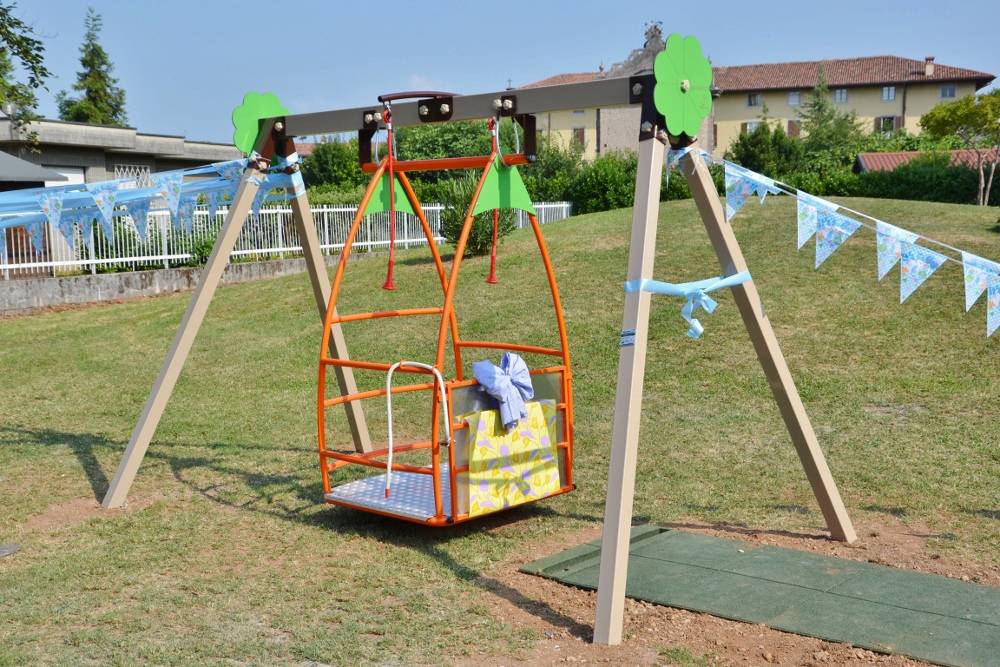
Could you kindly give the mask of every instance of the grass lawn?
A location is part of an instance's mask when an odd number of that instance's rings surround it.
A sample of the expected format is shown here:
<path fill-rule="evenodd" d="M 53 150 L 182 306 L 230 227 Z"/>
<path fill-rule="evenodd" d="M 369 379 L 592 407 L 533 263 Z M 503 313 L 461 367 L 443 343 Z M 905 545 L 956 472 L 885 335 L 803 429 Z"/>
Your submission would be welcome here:
<path fill-rule="evenodd" d="M 545 227 L 562 290 L 575 362 L 577 493 L 449 530 L 423 529 L 323 505 L 315 445 L 315 384 L 320 328 L 305 275 L 220 289 L 131 493 L 134 511 L 74 519 L 75 508 L 104 493 L 184 309 L 190 294 L 0 320 L 0 543 L 17 542 L 22 550 L 0 561 L 0 663 L 107 664 L 448 662 L 465 654 L 525 652 L 538 636 L 490 613 L 482 572 L 535 544 L 597 524 L 603 513 L 630 210 L 576 217 Z M 815 272 L 812 245 L 796 253 L 794 201 L 772 197 L 762 208 L 751 201 L 732 222 L 847 506 L 860 529 L 889 515 L 934 531 L 931 548 L 971 562 L 1000 563 L 1000 440 L 996 420 L 1000 335 L 986 340 L 983 302 L 965 315 L 960 266 L 948 263 L 902 306 L 898 302 L 898 273 L 877 284 L 873 234 L 863 229 Z M 794 530 L 824 525 L 729 293 L 719 293 L 720 309 L 701 318 L 707 332 L 700 342 L 686 339 L 679 301 L 658 297 L 653 305 L 635 514 L 656 522 L 690 519 Z M 488 259 L 465 263 L 459 314 L 463 336 L 552 345 L 557 337 L 531 235 L 520 230 L 501 245 L 499 286 L 484 285 Z M 992 259 L 1000 258 L 996 209 L 875 200 L 846 200 L 853 207 Z M 394 293 L 383 292 L 384 257 L 352 264 L 341 312 L 438 304 L 437 280 L 424 250 L 402 252 Z M 718 266 L 691 201 L 662 205 L 656 276 L 674 281 L 714 276 Z M 379 360 L 430 359 L 437 327 L 433 317 L 345 325 L 352 356 Z M 427 428 L 426 400 L 410 395 L 397 403 L 404 436 Z M 384 433 L 384 403 L 366 403 L 374 438 Z M 348 443 L 341 415 L 332 411 L 331 435 Z M 365 387 L 380 386 L 383 375 L 358 377 Z M 338 481 L 359 475 L 338 471 Z"/>

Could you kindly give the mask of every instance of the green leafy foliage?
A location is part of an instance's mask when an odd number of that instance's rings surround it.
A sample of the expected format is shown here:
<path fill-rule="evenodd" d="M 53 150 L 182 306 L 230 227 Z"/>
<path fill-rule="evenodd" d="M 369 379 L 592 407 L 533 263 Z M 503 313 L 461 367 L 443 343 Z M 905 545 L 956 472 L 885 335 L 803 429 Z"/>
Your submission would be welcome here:
<path fill-rule="evenodd" d="M 533 163 L 523 166 L 521 171 L 526 187 L 536 201 L 564 201 L 570 199 L 572 186 L 582 167 L 582 147 L 574 143 L 564 147 L 557 141 L 540 137 L 537 158 Z"/>
<path fill-rule="evenodd" d="M 113 75 L 113 65 L 107 53 L 99 41 L 99 36 L 102 25 L 102 17 L 92 8 L 88 8 L 85 24 L 86 32 L 80 51 L 81 55 L 80 59 L 81 69 L 72 88 L 80 97 L 70 97 L 66 91 L 61 91 L 56 98 L 59 110 L 59 116 L 61 120 L 116 126 L 126 126 L 128 121 L 125 106 L 125 91 L 117 85 L 118 81 Z"/>
<path fill-rule="evenodd" d="M 859 174 L 857 193 L 862 196 L 968 204 L 975 203 L 978 177 L 975 170 L 968 167 L 950 165 L 949 155 L 942 153 L 930 153 L 905 164 L 892 171 L 875 171 Z"/>
<path fill-rule="evenodd" d="M 369 176 L 362 172 L 358 162 L 358 143 L 356 138 L 345 141 L 331 141 L 318 144 L 311 154 L 303 160 L 302 171 L 305 181 L 312 186 L 335 186 L 340 189 L 351 190 L 368 182 Z"/>
<path fill-rule="evenodd" d="M 941 138 L 950 136 L 957 137 L 965 148 L 972 150 L 976 153 L 978 182 L 976 203 L 986 206 L 990 199 L 992 181 L 1000 160 L 1000 90 L 995 90 L 978 98 L 970 96 L 939 104 L 921 118 L 921 127 L 932 137 Z"/>
<path fill-rule="evenodd" d="M 629 152 L 612 152 L 600 156 L 583 166 L 570 188 L 570 197 L 576 213 L 586 213 L 626 207 L 632 205 L 634 196 L 637 161 L 635 153 Z"/>
<path fill-rule="evenodd" d="M 802 142 L 788 136 L 780 126 L 772 128 L 771 123 L 763 121 L 752 131 L 741 134 L 728 150 L 727 159 L 759 173 L 773 175 L 793 172 L 803 168 L 806 150 Z"/>
<path fill-rule="evenodd" d="M 805 134 L 804 145 L 807 152 L 812 153 L 826 152 L 834 155 L 848 166 L 853 160 L 852 150 L 856 153 L 856 147 L 861 144 L 864 134 L 854 112 L 842 112 L 837 109 L 829 95 L 824 73 L 821 67 L 817 85 L 808 96 L 799 113 L 802 129 Z"/>
<path fill-rule="evenodd" d="M 466 174 L 458 178 L 452 178 L 442 183 L 439 189 L 440 202 L 444 207 L 441 213 L 441 233 L 452 246 L 457 245 L 467 211 L 478 182 L 478 177 L 471 174 Z M 493 214 L 490 210 L 475 216 L 465 250 L 464 256 L 477 256 L 489 253 L 492 242 Z M 501 209 L 499 213 L 498 238 L 502 238 L 515 229 L 515 211 L 508 209 Z"/>
<path fill-rule="evenodd" d="M 15 133 L 22 133 L 32 146 L 37 148 L 37 133 L 28 130 L 28 123 L 38 119 L 36 90 L 44 87 L 44 82 L 51 74 L 44 64 L 44 44 L 34 37 L 34 29 L 13 15 L 17 3 L 0 4 L 0 78 L 0 106 L 9 118 Z M 18 81 L 15 76 L 14 65 L 15 58 L 28 75 L 25 82 Z"/>

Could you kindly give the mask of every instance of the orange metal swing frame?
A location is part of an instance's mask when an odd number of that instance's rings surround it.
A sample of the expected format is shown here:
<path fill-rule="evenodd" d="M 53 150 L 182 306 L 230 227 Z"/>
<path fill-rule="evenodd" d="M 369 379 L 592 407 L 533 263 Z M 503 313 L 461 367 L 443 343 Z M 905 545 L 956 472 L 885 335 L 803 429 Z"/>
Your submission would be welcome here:
<path fill-rule="evenodd" d="M 454 411 L 447 410 L 452 421 L 450 441 L 441 442 L 440 416 L 441 399 L 433 380 L 391 387 L 392 394 L 429 390 L 432 398 L 430 440 L 393 447 L 395 453 L 418 450 L 430 450 L 431 466 L 422 466 L 393 462 L 390 470 L 432 476 L 434 514 L 423 521 L 330 497 L 331 489 L 330 473 L 350 464 L 386 470 L 388 447 L 362 453 L 349 453 L 328 449 L 326 435 L 326 409 L 349 402 L 385 396 L 385 388 L 326 398 L 327 371 L 334 366 L 388 372 L 393 362 L 333 358 L 329 354 L 331 327 L 336 324 L 397 317 L 440 316 L 433 367 L 445 378 L 446 399 L 451 406 L 453 391 L 478 384 L 476 380 L 465 377 L 461 355 L 464 349 L 496 349 L 557 357 L 558 363 L 531 371 L 532 375 L 560 374 L 561 398 L 555 407 L 563 416 L 562 440 L 556 443 L 559 453 L 561 488 L 537 500 L 573 491 L 573 397 L 569 350 L 564 315 L 551 259 L 536 214 L 528 214 L 550 288 L 560 342 L 559 348 L 486 340 L 464 340 L 460 338 L 455 309 L 455 297 L 463 256 L 475 217 L 474 211 L 482 189 L 499 153 L 495 150 L 488 156 L 393 162 L 391 171 L 398 180 L 423 230 L 442 287 L 443 301 L 441 306 L 367 312 L 339 315 L 337 306 L 352 247 L 369 203 L 381 178 L 387 173 L 388 156 L 379 163 L 362 164 L 363 170 L 373 175 L 351 224 L 334 275 L 330 299 L 326 310 L 319 364 L 317 412 L 319 457 L 326 502 L 430 526 L 448 526 L 480 517 L 458 512 L 458 476 L 469 471 L 469 466 L 456 466 L 455 433 L 469 426 L 465 423 L 457 423 Z M 465 216 L 450 271 L 446 271 L 429 224 L 407 176 L 407 171 L 466 169 L 483 169 Z M 449 335 L 454 362 L 455 378 L 444 374 Z M 499 156 L 506 166 L 528 163 L 525 154 Z M 425 369 L 402 365 L 398 371 L 428 375 Z M 447 472 L 441 472 L 442 445 L 447 445 Z M 451 513 L 445 513 L 444 493 L 449 494 Z"/>

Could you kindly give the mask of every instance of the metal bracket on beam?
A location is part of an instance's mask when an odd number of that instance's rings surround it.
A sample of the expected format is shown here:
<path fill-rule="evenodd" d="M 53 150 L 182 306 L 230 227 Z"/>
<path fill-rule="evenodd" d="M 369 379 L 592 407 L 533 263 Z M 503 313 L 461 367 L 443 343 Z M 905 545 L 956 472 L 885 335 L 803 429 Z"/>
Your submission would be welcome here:
<path fill-rule="evenodd" d="M 378 129 L 379 122 L 381 119 L 381 111 L 376 109 L 367 109 L 362 112 L 362 125 L 358 132 L 358 154 L 359 164 L 363 165 L 372 161 L 372 148 L 371 143 Z"/>
<path fill-rule="evenodd" d="M 517 96 L 512 94 L 508 95 L 504 95 L 500 97 L 501 105 L 500 104 L 499 114 L 503 117 L 513 117 L 517 115 Z"/>
<path fill-rule="evenodd" d="M 451 119 L 454 107 L 454 99 L 450 96 L 445 96 L 418 100 L 417 105 L 419 119 L 422 123 L 447 121 Z"/>
<path fill-rule="evenodd" d="M 537 158 L 537 140 L 536 117 L 531 114 L 517 114 L 513 116 L 513 120 L 522 126 L 524 136 L 522 152 L 530 162 L 534 162 Z"/>
<path fill-rule="evenodd" d="M 651 73 L 629 77 L 629 104 L 641 104 L 639 136 L 639 142 L 655 138 L 658 131 L 666 127 L 665 118 L 655 109 L 654 98 L 655 79 Z"/>

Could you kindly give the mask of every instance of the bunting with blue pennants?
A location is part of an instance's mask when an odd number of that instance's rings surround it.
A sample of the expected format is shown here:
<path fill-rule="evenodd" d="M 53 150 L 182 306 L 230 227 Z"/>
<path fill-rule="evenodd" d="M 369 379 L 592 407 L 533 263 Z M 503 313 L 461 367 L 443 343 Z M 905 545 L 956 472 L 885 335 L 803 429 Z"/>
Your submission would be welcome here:
<path fill-rule="evenodd" d="M 736 214 L 751 195 L 756 194 L 763 205 L 767 194 L 777 194 L 781 193 L 773 180 L 765 176 L 752 172 L 732 163 L 725 161 L 726 210 L 726 218 L 727 222 Z"/>
<path fill-rule="evenodd" d="M 841 206 L 725 160 L 713 160 L 707 152 L 698 151 L 707 160 L 724 166 L 726 197 L 726 222 L 730 221 L 752 195 L 757 194 L 762 204 L 767 194 L 784 194 L 797 199 L 797 246 L 800 250 L 810 240 L 815 238 L 815 265 L 817 269 L 862 227 L 874 230 L 876 238 L 877 277 L 880 282 L 895 266 L 900 265 L 900 303 L 904 302 L 942 266 L 949 261 L 963 264 L 965 310 L 969 310 L 986 293 L 987 336 L 993 335 L 1000 327 L 1000 263 L 965 252 L 916 233 Z M 692 147 L 669 151 L 666 163 L 668 170 L 677 166 L 684 155 L 691 151 Z M 960 260 L 927 247 L 927 243 L 962 255 Z"/>
<path fill-rule="evenodd" d="M 827 259 L 851 236 L 863 226 L 856 221 L 832 210 L 823 208 L 818 210 L 817 218 L 815 267 L 818 268 Z"/>
<path fill-rule="evenodd" d="M 127 213 L 132 220 L 137 232 L 140 241 L 145 242 L 147 239 L 148 216 L 152 203 L 150 199 L 135 199 L 124 204 Z"/>
<path fill-rule="evenodd" d="M 92 223 L 98 222 L 102 232 L 109 241 L 114 237 L 114 217 L 126 215 L 131 218 L 140 239 L 146 241 L 148 215 L 151 210 L 169 210 L 174 226 L 192 231 L 194 208 L 201 199 L 207 204 L 210 216 L 214 218 L 221 203 L 233 200 L 248 162 L 245 158 L 192 168 L 151 174 L 152 187 L 136 187 L 135 180 L 121 179 L 94 183 L 23 189 L 0 193 L 0 264 L 6 259 L 6 228 L 24 227 L 36 252 L 46 252 L 46 227 L 62 235 L 73 246 L 79 227 L 84 243 L 93 250 Z M 303 193 L 304 183 L 298 171 L 286 175 L 283 170 L 299 160 L 295 154 L 279 161 L 257 179 L 260 189 L 254 201 L 254 212 L 258 213 L 261 206 L 269 200 L 279 200 Z"/>
<path fill-rule="evenodd" d="M 881 281 L 889 271 L 899 263 L 902 257 L 902 249 L 905 244 L 913 244 L 918 240 L 918 235 L 882 221 L 876 221 L 876 228 L 878 280 Z"/>

